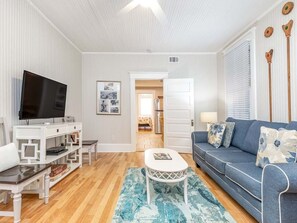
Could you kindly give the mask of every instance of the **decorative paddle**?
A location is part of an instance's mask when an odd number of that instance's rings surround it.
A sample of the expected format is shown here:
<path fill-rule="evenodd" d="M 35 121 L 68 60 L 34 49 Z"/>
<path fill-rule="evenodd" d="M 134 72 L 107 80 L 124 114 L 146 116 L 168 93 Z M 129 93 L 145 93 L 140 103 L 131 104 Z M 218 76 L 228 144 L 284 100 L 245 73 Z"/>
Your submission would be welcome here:
<path fill-rule="evenodd" d="M 290 42 L 291 32 L 293 24 L 293 20 L 290 20 L 287 24 L 283 25 L 282 28 L 284 32 L 287 39 L 287 70 L 288 88 L 288 119 L 289 123 L 292 119 L 291 114 L 291 82 L 290 65 Z"/>
<path fill-rule="evenodd" d="M 272 122 L 272 83 L 271 70 L 271 66 L 273 53 L 273 49 L 269 50 L 271 51 L 265 53 L 265 55 L 268 65 L 268 69 L 269 85 L 269 104 L 270 118 L 270 122 Z"/>

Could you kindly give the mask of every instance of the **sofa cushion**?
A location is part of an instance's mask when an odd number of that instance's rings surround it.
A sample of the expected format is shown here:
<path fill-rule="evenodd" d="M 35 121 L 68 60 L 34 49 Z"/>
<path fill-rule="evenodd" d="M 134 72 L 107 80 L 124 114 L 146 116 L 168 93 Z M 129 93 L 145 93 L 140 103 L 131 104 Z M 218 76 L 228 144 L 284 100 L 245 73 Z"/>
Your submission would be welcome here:
<path fill-rule="evenodd" d="M 221 147 L 217 149 L 208 143 L 198 143 L 194 144 L 194 151 L 201 159 L 205 160 L 205 156 L 206 152 L 213 151 L 223 151 L 227 150 L 234 151 L 242 151 L 237 148 L 232 146 L 227 149 L 228 148 L 222 147 Z"/>
<path fill-rule="evenodd" d="M 205 156 L 205 160 L 206 162 L 220 173 L 225 175 L 225 167 L 227 163 L 247 163 L 251 162 L 255 165 L 256 157 L 256 156 L 239 150 L 237 151 L 229 151 L 229 149 L 224 150 L 226 151 L 211 151 L 206 153 Z"/>
<path fill-rule="evenodd" d="M 243 145 L 241 149 L 245 151 L 253 154 L 256 155 L 258 151 L 259 145 L 260 132 L 260 128 L 263 126 L 265 127 L 274 129 L 285 128 L 287 124 L 285 123 L 268 122 L 264 121 L 257 121 L 253 122 L 251 126 L 250 126 L 244 141 Z"/>
<path fill-rule="evenodd" d="M 231 118 L 230 117 L 225 121 L 230 122 L 235 122 L 235 126 L 233 135 L 233 139 L 231 143 L 231 145 L 239 148 L 242 149 L 244 140 L 248 131 L 248 130 L 251 125 L 255 120 L 243 120 Z"/>
<path fill-rule="evenodd" d="M 253 163 L 228 163 L 225 168 L 225 176 L 235 183 L 241 187 L 250 194 L 257 199 L 261 201 L 261 181 L 262 173 L 263 169 L 258 167 Z"/>
<path fill-rule="evenodd" d="M 293 121 L 288 124 L 287 125 L 285 128 L 288 130 L 297 130 L 297 121 Z"/>

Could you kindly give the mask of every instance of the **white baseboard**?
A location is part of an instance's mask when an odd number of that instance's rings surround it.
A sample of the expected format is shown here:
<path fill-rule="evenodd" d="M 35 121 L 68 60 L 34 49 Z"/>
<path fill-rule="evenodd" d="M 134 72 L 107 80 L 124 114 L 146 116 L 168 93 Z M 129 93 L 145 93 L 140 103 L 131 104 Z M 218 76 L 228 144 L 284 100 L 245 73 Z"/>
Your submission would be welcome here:
<path fill-rule="evenodd" d="M 97 152 L 128 152 L 135 152 L 135 150 L 132 146 L 132 144 L 104 144 L 98 143 Z"/>

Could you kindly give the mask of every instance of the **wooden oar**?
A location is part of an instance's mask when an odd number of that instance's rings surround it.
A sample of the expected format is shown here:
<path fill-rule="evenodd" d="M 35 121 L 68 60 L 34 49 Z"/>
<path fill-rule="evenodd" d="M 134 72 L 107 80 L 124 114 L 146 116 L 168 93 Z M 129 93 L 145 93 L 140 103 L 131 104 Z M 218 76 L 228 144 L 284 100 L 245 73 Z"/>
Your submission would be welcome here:
<path fill-rule="evenodd" d="M 290 20 L 287 24 L 283 25 L 282 28 L 284 32 L 287 39 L 287 70 L 288 88 L 288 120 L 290 123 L 292 119 L 291 110 L 291 82 L 290 65 L 290 42 L 291 32 L 293 24 L 293 20 Z"/>
<path fill-rule="evenodd" d="M 265 53 L 265 55 L 268 65 L 268 69 L 269 85 L 269 104 L 270 118 L 270 122 L 272 122 L 272 83 L 271 70 L 271 66 L 273 53 L 273 49 L 269 50 L 271 51 Z"/>

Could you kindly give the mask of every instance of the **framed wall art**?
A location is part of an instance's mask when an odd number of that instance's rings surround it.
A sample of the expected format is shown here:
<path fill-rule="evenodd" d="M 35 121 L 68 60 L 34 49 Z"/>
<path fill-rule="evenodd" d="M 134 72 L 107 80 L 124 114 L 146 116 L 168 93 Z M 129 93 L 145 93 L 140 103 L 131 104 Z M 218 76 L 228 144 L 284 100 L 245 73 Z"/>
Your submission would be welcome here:
<path fill-rule="evenodd" d="M 97 93 L 96 98 L 97 102 L 96 111 L 97 115 L 120 115 L 121 113 L 121 82 L 119 81 L 97 81 L 96 83 Z"/>

